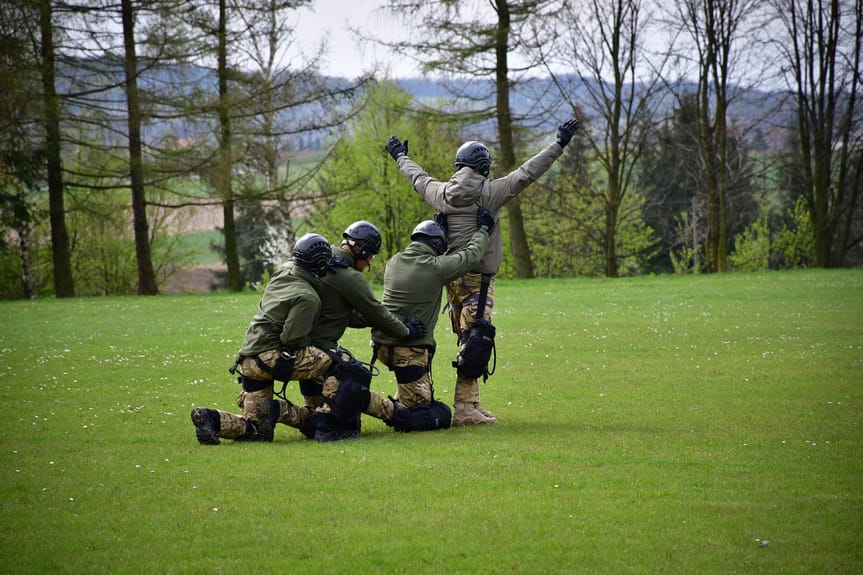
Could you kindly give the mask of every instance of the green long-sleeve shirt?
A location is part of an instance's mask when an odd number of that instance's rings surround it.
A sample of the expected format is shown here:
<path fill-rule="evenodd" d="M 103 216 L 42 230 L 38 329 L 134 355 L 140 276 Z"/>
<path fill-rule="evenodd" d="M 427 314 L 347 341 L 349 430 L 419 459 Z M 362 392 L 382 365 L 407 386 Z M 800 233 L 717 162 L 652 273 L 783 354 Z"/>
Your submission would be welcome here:
<path fill-rule="evenodd" d="M 407 334 L 407 329 L 401 320 L 379 302 L 363 274 L 354 268 L 355 259 L 352 254 L 340 246 L 333 245 L 332 249 L 334 257 L 343 259 L 343 265 L 334 264 L 334 270 L 329 272 L 320 282 L 321 309 L 317 320 L 312 328 L 310 336 L 312 343 L 317 346 L 331 349 L 335 347 L 348 327 L 362 327 L 373 326 L 396 338 L 404 338 Z M 358 313 L 361 317 L 354 316 L 354 312 Z"/>
<path fill-rule="evenodd" d="M 309 333 L 317 318 L 321 303 L 316 287 L 320 283 L 317 278 L 305 270 L 289 262 L 274 275 L 265 289 L 257 311 L 251 321 L 239 353 L 244 356 L 254 356 L 265 351 L 284 348 L 295 350 L 310 344 Z"/>
<path fill-rule="evenodd" d="M 427 325 L 426 337 L 406 341 L 400 338 L 394 338 L 376 329 L 372 329 L 372 339 L 379 344 L 396 345 L 435 345 L 434 331 L 441 307 L 443 287 L 449 282 L 463 275 L 480 261 L 489 243 L 489 235 L 484 231 L 476 231 L 462 250 L 451 254 L 438 256 L 430 246 L 421 242 L 412 242 L 405 250 L 394 255 L 388 260 L 384 278 L 384 291 L 382 299 L 384 306 L 397 316 L 420 320 Z"/>

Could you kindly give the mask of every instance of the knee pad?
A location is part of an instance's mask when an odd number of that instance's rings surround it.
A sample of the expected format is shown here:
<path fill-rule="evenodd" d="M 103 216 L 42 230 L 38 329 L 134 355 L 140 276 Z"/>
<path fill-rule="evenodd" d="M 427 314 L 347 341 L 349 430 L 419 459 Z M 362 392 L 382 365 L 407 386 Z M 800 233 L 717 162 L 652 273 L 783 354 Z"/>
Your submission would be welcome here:
<path fill-rule="evenodd" d="M 334 398 L 329 401 L 332 416 L 338 420 L 351 420 L 367 409 L 371 399 L 371 394 L 368 386 L 354 380 L 348 379 L 340 381 L 338 389 Z"/>
<path fill-rule="evenodd" d="M 299 380 L 299 387 L 300 391 L 303 396 L 314 397 L 323 395 L 323 385 L 315 380 Z"/>
<path fill-rule="evenodd" d="M 373 374 L 365 365 L 351 356 L 346 360 L 335 354 L 333 363 L 328 373 L 336 378 L 339 383 L 335 396 L 327 402 L 330 404 L 332 414 L 335 418 L 347 421 L 351 420 L 367 409 L 370 402 L 370 385 Z"/>
<path fill-rule="evenodd" d="M 402 384 L 411 383 L 419 379 L 428 372 L 428 366 L 405 366 L 392 368 L 398 384 Z"/>
<path fill-rule="evenodd" d="M 273 386 L 273 380 L 264 380 L 242 376 L 240 379 L 243 387 L 243 391 L 248 393 L 260 391 Z"/>
<path fill-rule="evenodd" d="M 306 424 L 301 431 L 304 436 L 309 439 L 314 439 L 316 435 L 318 424 L 319 419 L 322 414 L 312 411 L 309 415 L 307 419 Z"/>

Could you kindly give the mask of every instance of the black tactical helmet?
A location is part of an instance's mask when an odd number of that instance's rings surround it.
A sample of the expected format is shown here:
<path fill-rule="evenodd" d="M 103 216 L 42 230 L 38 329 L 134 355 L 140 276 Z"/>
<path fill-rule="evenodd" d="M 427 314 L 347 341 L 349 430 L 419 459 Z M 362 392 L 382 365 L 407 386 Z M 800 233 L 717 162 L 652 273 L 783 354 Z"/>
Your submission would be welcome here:
<path fill-rule="evenodd" d="M 360 242 L 354 257 L 361 259 L 366 259 L 373 255 L 377 255 L 380 251 L 382 243 L 382 237 L 377 227 L 373 224 L 365 220 L 361 220 L 353 223 L 344 231 L 343 238 Z"/>
<path fill-rule="evenodd" d="M 424 243 L 434 248 L 439 256 L 446 252 L 448 245 L 446 234 L 441 226 L 432 220 L 427 220 L 419 223 L 412 232 L 411 236 L 411 240 Z"/>
<path fill-rule="evenodd" d="M 307 233 L 298 239 L 294 245 L 293 254 L 293 258 L 297 265 L 318 277 L 323 277 L 327 272 L 327 266 L 332 256 L 332 250 L 330 244 L 323 236 L 313 233 Z"/>
<path fill-rule="evenodd" d="M 484 176 L 488 176 L 492 160 L 489 149 L 483 144 L 477 141 L 467 141 L 456 151 L 455 162 L 456 169 L 467 166 L 472 168 Z"/>

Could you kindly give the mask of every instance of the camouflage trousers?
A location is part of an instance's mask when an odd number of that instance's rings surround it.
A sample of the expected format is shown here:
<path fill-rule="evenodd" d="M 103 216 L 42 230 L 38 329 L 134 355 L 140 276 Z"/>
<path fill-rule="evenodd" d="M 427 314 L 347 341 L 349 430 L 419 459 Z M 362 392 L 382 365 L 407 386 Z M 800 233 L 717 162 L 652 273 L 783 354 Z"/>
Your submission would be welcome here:
<path fill-rule="evenodd" d="M 396 400 L 406 407 L 419 404 L 430 404 L 433 399 L 433 387 L 430 377 L 430 352 L 428 348 L 402 346 L 374 345 L 376 359 L 395 372 L 398 385 Z"/>
<path fill-rule="evenodd" d="M 338 390 L 339 382 L 337 378 L 328 372 L 333 360 L 329 353 L 319 348 L 309 346 L 297 352 L 291 380 L 299 380 L 305 406 L 300 406 L 283 399 L 276 399 L 274 404 L 274 386 L 253 392 L 241 391 L 237 398 L 237 405 L 244 411 L 242 416 L 219 411 L 222 430 L 228 422 L 230 436 L 220 433 L 219 437 L 234 438 L 242 426 L 239 436 L 243 435 L 246 421 L 256 422 L 262 417 L 276 417 L 276 422 L 304 431 L 310 414 L 315 411 L 326 412 L 330 409 L 324 401 L 334 399 Z M 364 413 L 385 421 L 390 421 L 395 410 L 392 401 L 371 390 L 371 399 L 368 407 Z M 243 375 L 257 379 L 273 379 L 270 373 L 260 368 L 254 358 L 245 358 L 239 368 Z M 279 352 L 267 352 L 258 356 L 269 368 L 274 364 Z M 279 414 L 271 414 L 270 409 L 278 405 Z M 319 394 L 312 395 L 307 392 L 316 389 Z M 343 359 L 347 360 L 349 356 L 343 355 Z"/>
<path fill-rule="evenodd" d="M 392 419 L 395 408 L 392 401 L 386 398 L 374 391 L 370 389 L 370 401 L 368 407 L 362 412 L 383 421 L 388 422 Z M 327 401 L 334 400 L 339 387 L 339 381 L 334 377 L 327 377 L 323 384 L 323 396 Z M 326 412 L 329 408 L 325 403 L 316 410 L 320 412 Z M 347 360 L 351 357 L 347 355 L 343 355 L 342 359 Z"/>
<path fill-rule="evenodd" d="M 273 407 L 274 389 L 272 373 L 263 368 L 254 357 L 246 357 L 240 362 L 239 371 L 243 376 L 272 383 L 262 389 L 250 392 L 241 391 L 237 399 L 237 404 L 243 411 L 242 415 L 218 410 L 221 426 L 219 437 L 230 439 L 241 438 L 246 434 L 247 422 L 256 423 L 266 417 L 272 417 L 271 412 Z M 324 380 L 333 358 L 324 350 L 313 346 L 308 346 L 296 351 L 291 380 Z M 304 415 L 297 410 L 303 409 L 292 404 L 283 406 L 280 401 L 280 417 L 299 423 L 298 419 Z M 272 370 L 281 352 L 277 349 L 260 353 L 257 357 L 261 363 Z"/>
<path fill-rule="evenodd" d="M 446 288 L 447 292 L 448 310 L 453 333 L 457 335 L 461 343 L 462 334 L 469 332 L 475 319 L 480 297 L 482 273 L 469 273 L 447 284 Z M 479 403 L 480 399 L 478 379 L 457 375 L 454 396 L 454 403 Z M 492 276 L 489 285 L 483 315 L 484 319 L 491 323 L 492 319 L 494 300 L 494 277 Z M 464 346 L 460 343 L 459 348 Z"/>

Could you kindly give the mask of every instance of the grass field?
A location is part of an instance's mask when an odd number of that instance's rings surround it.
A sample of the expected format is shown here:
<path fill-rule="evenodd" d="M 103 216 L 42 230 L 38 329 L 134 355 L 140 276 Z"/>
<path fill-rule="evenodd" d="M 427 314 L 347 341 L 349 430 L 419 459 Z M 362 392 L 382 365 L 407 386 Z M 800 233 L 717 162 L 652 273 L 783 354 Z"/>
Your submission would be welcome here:
<path fill-rule="evenodd" d="M 303 440 L 295 430 L 279 428 L 274 444 L 224 443 L 217 447 L 197 445 L 188 411 L 197 404 L 233 410 L 237 387 L 227 372 L 258 299 L 255 293 L 7 302 L 0 303 L 0 404 L 5 431 L 0 442 L 2 469 L 0 573 L 181 573 L 386 574 L 863 573 L 863 269 L 597 280 L 502 281 L 497 284 L 498 370 L 483 387 L 483 403 L 501 419 L 497 426 L 399 435 L 376 420 L 365 419 L 361 440 L 329 444 Z M 453 339 L 441 317 L 434 374 L 438 396 L 451 402 Z M 368 359 L 367 332 L 351 332 L 343 343 L 363 359 Z M 386 371 L 372 382 L 376 390 L 393 394 L 394 378 Z M 299 398 L 295 383 L 288 397 Z"/>

